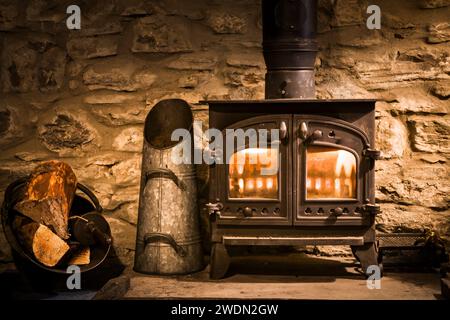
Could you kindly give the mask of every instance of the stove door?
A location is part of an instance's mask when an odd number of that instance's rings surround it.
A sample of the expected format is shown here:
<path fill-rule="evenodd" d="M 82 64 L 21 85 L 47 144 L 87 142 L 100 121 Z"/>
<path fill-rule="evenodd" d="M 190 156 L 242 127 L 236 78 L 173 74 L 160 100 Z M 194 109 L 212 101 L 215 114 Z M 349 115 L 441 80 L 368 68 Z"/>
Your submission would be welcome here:
<path fill-rule="evenodd" d="M 216 195 L 218 199 L 223 205 L 218 223 L 223 224 L 258 225 L 292 225 L 291 205 L 292 201 L 290 192 L 291 188 L 291 173 L 288 165 L 290 157 L 289 152 L 289 139 L 292 135 L 291 129 L 292 115 L 272 115 L 270 116 L 260 116 L 238 122 L 223 130 L 223 135 L 229 137 L 226 139 L 235 143 L 224 143 L 224 159 L 228 161 L 224 164 L 216 164 L 214 168 L 218 181 L 213 184 L 218 188 Z M 231 140 L 232 134 L 236 136 Z"/>
<path fill-rule="evenodd" d="M 370 225 L 370 220 L 362 211 L 368 197 L 369 169 L 369 163 L 363 156 L 363 151 L 369 142 L 367 136 L 359 129 L 350 124 L 343 121 L 320 116 L 300 116 L 294 116 L 294 124 L 296 139 L 294 146 L 295 180 L 294 184 L 295 212 L 294 225 Z"/>

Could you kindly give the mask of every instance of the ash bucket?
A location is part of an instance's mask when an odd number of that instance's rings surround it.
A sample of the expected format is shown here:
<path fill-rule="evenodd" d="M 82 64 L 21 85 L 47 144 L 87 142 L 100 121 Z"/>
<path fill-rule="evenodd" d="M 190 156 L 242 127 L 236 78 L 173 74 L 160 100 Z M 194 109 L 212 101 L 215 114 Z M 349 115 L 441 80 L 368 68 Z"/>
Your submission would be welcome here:
<path fill-rule="evenodd" d="M 189 103 L 179 99 L 169 99 L 158 102 L 148 114 L 145 121 L 141 181 L 137 235 L 134 270 L 141 273 L 170 275 L 192 273 L 203 268 L 203 257 L 199 224 L 199 216 L 197 204 L 197 191 L 195 166 L 192 162 L 179 164 L 172 162 L 172 153 L 183 141 L 171 141 L 172 132 L 177 129 L 183 129 L 190 133 L 191 147 L 193 143 L 193 117 Z"/>

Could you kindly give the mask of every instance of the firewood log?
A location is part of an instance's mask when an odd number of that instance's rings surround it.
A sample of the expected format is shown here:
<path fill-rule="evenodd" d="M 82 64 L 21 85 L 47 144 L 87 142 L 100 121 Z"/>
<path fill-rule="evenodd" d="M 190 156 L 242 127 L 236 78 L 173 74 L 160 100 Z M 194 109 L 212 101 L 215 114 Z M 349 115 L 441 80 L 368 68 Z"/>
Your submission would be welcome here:
<path fill-rule="evenodd" d="M 71 258 L 68 263 L 68 265 L 86 265 L 90 263 L 90 247 L 88 246 L 82 246 L 81 248 L 74 252 L 73 256 Z"/>
<path fill-rule="evenodd" d="M 13 228 L 18 239 L 22 246 L 32 254 L 35 258 L 38 261 L 44 265 L 50 267 L 56 266 L 63 258 L 69 250 L 70 248 L 68 244 L 54 233 L 46 226 L 35 222 L 28 218 L 17 216 L 13 222 Z"/>
<path fill-rule="evenodd" d="M 63 162 L 55 161 L 48 161 L 40 164 L 33 170 L 26 188 L 24 198 L 16 204 L 15 209 L 39 224 L 43 224 L 47 226 L 63 239 L 69 239 L 68 224 L 68 218 L 71 205 L 76 192 L 77 180 L 75 174 L 69 165 Z"/>

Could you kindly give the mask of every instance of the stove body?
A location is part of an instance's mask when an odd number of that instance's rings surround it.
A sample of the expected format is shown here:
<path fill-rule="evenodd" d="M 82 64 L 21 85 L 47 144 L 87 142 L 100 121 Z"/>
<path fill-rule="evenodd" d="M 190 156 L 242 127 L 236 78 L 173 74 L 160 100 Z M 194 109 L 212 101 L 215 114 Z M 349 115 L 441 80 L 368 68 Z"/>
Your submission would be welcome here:
<path fill-rule="evenodd" d="M 380 208 L 375 205 L 374 162 L 378 154 L 374 148 L 374 122 L 375 100 L 315 100 L 276 99 L 256 101 L 210 101 L 210 127 L 220 129 L 225 136 L 228 129 L 242 129 L 247 132 L 263 130 L 279 129 L 287 134 L 281 134 L 276 157 L 271 157 L 269 136 L 267 143 L 268 148 L 257 148 L 278 164 L 278 169 L 269 175 L 263 175 L 260 168 L 271 164 L 238 164 L 231 159 L 221 164 L 213 164 L 210 169 L 210 204 L 212 244 L 213 242 L 211 278 L 220 278 L 225 274 L 228 264 L 227 246 L 242 245 L 350 245 L 365 271 L 369 265 L 377 265 L 375 242 L 374 219 Z M 249 138 L 244 144 L 237 145 L 235 154 L 256 151 L 249 147 Z M 227 155 L 226 144 L 222 154 Z"/>
<path fill-rule="evenodd" d="M 229 132 L 244 131 L 244 138 L 232 137 L 232 147 L 224 142 L 222 150 L 214 150 L 214 154 L 223 160 L 210 166 L 210 202 L 208 206 L 210 212 L 212 244 L 210 277 L 216 279 L 223 277 L 228 269 L 229 257 L 227 248 L 240 245 L 263 246 L 330 245 L 350 245 L 365 272 L 370 265 L 378 265 L 374 226 L 375 216 L 380 210 L 375 201 L 374 163 L 380 153 L 374 148 L 375 132 L 375 100 L 315 100 L 314 75 L 314 64 L 317 48 L 315 36 L 316 24 L 316 0 L 262 0 L 263 24 L 263 50 L 267 68 L 266 79 L 266 99 L 257 101 L 209 101 L 209 127 L 218 129 L 225 138 Z M 268 133 L 275 129 L 279 134 L 274 138 Z"/>

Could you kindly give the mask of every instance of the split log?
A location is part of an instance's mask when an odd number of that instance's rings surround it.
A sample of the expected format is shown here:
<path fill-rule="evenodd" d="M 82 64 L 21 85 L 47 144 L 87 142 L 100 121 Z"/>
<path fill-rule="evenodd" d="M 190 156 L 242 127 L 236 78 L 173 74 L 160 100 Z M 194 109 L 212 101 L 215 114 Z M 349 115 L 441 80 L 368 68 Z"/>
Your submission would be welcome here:
<path fill-rule="evenodd" d="M 50 267 L 56 266 L 63 258 L 69 250 L 70 248 L 68 244 L 54 233 L 46 226 L 35 222 L 28 218 L 17 216 L 13 222 L 13 228 L 19 241 L 36 259 L 38 261 L 44 265 Z"/>
<path fill-rule="evenodd" d="M 26 187 L 24 198 L 16 204 L 15 209 L 39 224 L 43 224 L 53 230 L 57 235 L 63 239 L 69 239 L 68 224 L 68 218 L 71 205 L 75 194 L 77 183 L 76 177 L 73 171 L 69 165 L 63 162 L 57 161 L 50 161 L 39 164 L 33 171 Z"/>
<path fill-rule="evenodd" d="M 69 259 L 68 265 L 86 265 L 90 263 L 90 247 L 88 246 L 82 246 L 80 249 L 75 252 L 74 253 L 70 260 Z"/>

